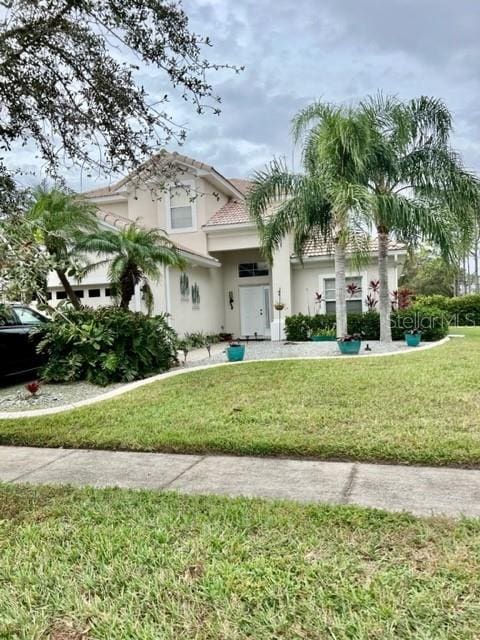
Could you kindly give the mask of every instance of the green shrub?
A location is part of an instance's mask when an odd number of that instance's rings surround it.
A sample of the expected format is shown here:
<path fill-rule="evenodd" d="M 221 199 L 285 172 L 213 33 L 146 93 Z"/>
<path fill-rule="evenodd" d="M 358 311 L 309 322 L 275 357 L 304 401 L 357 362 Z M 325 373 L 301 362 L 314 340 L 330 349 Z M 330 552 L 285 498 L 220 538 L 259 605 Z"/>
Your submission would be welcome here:
<path fill-rule="evenodd" d="M 446 311 L 449 315 L 449 322 L 451 326 L 476 326 L 480 325 L 480 294 L 468 294 L 464 296 L 452 297 L 447 297 L 436 295 L 418 297 L 416 303 L 426 307 L 432 307 Z"/>
<path fill-rule="evenodd" d="M 200 348 L 205 346 L 207 342 L 207 338 L 203 332 L 194 332 L 190 333 L 185 333 L 184 339 L 186 343 L 188 343 L 192 349 L 196 348 Z"/>
<path fill-rule="evenodd" d="M 47 363 L 40 372 L 43 380 L 54 382 L 85 380 L 102 386 L 112 382 L 126 382 L 145 377 L 149 374 L 167 370 L 175 359 L 177 338 L 175 331 L 169 327 L 165 316 L 148 317 L 142 314 L 109 307 L 99 309 L 67 310 L 61 314 L 57 313 L 53 321 L 37 330 L 42 334 L 38 349 L 47 355 Z"/>
<path fill-rule="evenodd" d="M 449 314 L 440 309 L 415 303 L 405 310 L 392 312 L 391 316 L 392 336 L 394 340 L 403 340 L 405 332 L 416 328 L 422 330 L 422 340 L 427 341 L 434 341 L 446 337 L 448 330 Z M 329 315 L 321 315 L 309 316 L 301 314 L 286 317 L 286 335 L 288 340 L 304 342 L 324 328 L 335 326 L 335 316 Z M 347 315 L 347 326 L 348 334 L 361 334 L 363 340 L 378 340 L 380 336 L 380 315 L 375 311 L 368 311 L 364 313 L 353 313 Z"/>
<path fill-rule="evenodd" d="M 436 295 L 422 296 L 417 296 L 415 299 L 415 304 L 419 304 L 424 307 L 432 307 L 446 311 L 450 310 L 449 309 L 449 303 L 453 298 L 441 295 L 435 294 Z"/>
<path fill-rule="evenodd" d="M 301 314 L 291 316 L 287 316 L 285 320 L 285 330 L 287 339 L 293 341 L 308 341 L 312 335 L 316 335 L 320 330 L 329 329 L 335 326 L 335 315 L 321 315 L 319 314 L 312 316 Z"/>
<path fill-rule="evenodd" d="M 347 319 L 347 326 L 348 334 L 361 334 L 365 340 L 378 340 L 380 335 L 380 318 L 378 312 L 371 310 L 364 313 L 358 313 L 348 314 Z"/>
<path fill-rule="evenodd" d="M 391 316 L 392 336 L 393 340 L 403 340 L 405 332 L 415 329 L 421 331 L 423 341 L 434 341 L 442 339 L 448 334 L 449 322 L 449 314 L 444 310 L 416 302 L 407 309 L 394 312 Z"/>

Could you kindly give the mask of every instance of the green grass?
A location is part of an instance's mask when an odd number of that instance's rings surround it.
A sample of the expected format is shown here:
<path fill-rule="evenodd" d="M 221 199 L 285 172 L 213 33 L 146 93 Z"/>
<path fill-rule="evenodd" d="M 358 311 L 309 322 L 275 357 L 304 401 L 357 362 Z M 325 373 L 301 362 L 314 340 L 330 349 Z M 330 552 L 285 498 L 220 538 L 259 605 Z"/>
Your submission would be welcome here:
<path fill-rule="evenodd" d="M 321 458 L 437 464 L 479 465 L 480 461 L 480 329 L 470 329 L 466 339 L 458 339 L 429 351 L 383 358 L 310 361 L 273 361 L 266 363 L 251 363 L 195 372 L 151 384 L 116 399 L 66 413 L 44 417 L 0 420 L 0 444 L 56 446 L 178 452 L 311 456 Z"/>
<path fill-rule="evenodd" d="M 0 638 L 11 640 L 275 640 L 366 639 L 464 640 L 480 638 L 480 520 L 453 521 L 426 519 L 350 507 L 308 506 L 254 500 L 179 496 L 175 494 L 118 490 L 32 488 L 0 485 Z"/>

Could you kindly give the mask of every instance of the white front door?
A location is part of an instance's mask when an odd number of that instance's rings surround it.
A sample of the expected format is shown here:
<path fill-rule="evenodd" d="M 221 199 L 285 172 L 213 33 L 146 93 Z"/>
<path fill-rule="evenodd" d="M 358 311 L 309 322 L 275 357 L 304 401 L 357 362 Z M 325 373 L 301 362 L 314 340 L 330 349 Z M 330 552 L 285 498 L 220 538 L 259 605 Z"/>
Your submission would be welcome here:
<path fill-rule="evenodd" d="M 262 285 L 258 286 L 240 286 L 241 335 L 254 337 L 255 335 L 264 337 L 270 335 L 270 290 L 269 286 Z"/>

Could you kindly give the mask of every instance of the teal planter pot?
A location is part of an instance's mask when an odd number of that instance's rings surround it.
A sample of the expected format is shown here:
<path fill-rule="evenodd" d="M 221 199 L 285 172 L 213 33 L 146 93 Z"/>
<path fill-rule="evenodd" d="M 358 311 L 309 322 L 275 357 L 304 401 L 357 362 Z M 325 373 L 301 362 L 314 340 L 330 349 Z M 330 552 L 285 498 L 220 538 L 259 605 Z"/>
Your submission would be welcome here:
<path fill-rule="evenodd" d="M 340 341 L 337 343 L 341 353 L 345 355 L 355 355 L 359 353 L 361 345 L 361 340 L 353 340 L 351 341 Z"/>
<path fill-rule="evenodd" d="M 235 346 L 230 346 L 226 349 L 228 361 L 233 362 L 241 361 L 244 359 L 245 351 L 245 345 L 237 345 Z"/>
<path fill-rule="evenodd" d="M 421 335 L 420 333 L 416 334 L 411 334 L 407 333 L 405 334 L 404 335 L 406 344 L 411 347 L 415 347 L 419 345 L 421 340 Z"/>
<path fill-rule="evenodd" d="M 336 341 L 336 337 L 334 336 L 312 336 L 311 340 L 315 342 L 335 341 Z"/>

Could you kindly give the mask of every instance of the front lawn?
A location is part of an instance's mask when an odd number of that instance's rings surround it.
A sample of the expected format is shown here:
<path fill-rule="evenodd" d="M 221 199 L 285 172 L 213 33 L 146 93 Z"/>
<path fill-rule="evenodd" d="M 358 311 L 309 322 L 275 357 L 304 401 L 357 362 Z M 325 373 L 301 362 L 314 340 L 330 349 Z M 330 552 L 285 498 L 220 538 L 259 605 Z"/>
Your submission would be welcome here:
<path fill-rule="evenodd" d="M 0 444 L 9 444 L 177 452 L 308 456 L 328 458 L 437 464 L 479 465 L 480 461 L 480 329 L 468 329 L 466 339 L 457 339 L 429 351 L 383 358 L 307 361 L 278 361 L 251 363 L 198 371 L 151 384 L 113 400 L 58 415 L 25 419 L 0 420 Z"/>
<path fill-rule="evenodd" d="M 144 491 L 44 488 L 0 485 L 0 637 L 16 640 L 239 640 L 396 639 L 472 640 L 480 636 L 480 521 L 425 520 L 350 507 L 308 506 L 252 500 L 185 496 Z"/>

